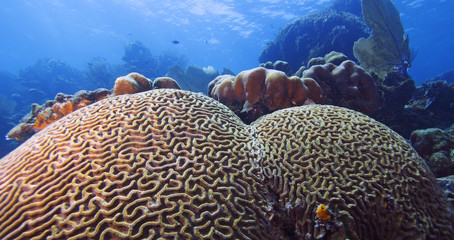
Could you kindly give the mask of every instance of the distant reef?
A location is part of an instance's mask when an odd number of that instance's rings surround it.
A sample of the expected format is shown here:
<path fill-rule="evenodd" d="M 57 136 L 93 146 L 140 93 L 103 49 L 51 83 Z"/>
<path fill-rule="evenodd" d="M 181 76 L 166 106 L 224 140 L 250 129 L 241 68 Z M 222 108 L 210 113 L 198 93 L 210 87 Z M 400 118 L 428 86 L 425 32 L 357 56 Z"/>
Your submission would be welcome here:
<path fill-rule="evenodd" d="M 431 82 L 442 81 L 446 81 L 448 83 L 454 83 L 454 69 L 450 69 L 452 70 L 447 71 L 425 81 L 426 83 Z"/>
<path fill-rule="evenodd" d="M 260 55 L 258 60 L 262 63 L 270 61 L 282 60 L 288 62 L 290 68 L 294 71 L 298 70 L 300 66 L 307 65 L 310 59 L 328 54 L 332 51 L 342 52 L 350 59 L 354 59 L 353 52 L 353 45 L 356 40 L 362 37 L 366 38 L 370 35 L 370 31 L 368 27 L 362 19 L 360 13 L 361 6 L 359 1 L 349 1 L 342 3 L 344 1 L 335 1 L 331 6 L 319 12 L 307 15 L 298 20 L 289 24 L 282 29 L 280 31 L 275 39 L 267 44 Z M 353 12 L 352 14 L 349 9 Z"/>

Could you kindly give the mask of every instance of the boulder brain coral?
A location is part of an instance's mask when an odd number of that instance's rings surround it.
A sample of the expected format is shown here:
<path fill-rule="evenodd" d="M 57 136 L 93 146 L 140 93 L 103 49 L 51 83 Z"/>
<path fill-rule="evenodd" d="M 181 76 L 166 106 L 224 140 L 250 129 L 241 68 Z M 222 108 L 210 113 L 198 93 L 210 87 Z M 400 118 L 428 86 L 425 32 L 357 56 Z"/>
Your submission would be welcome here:
<path fill-rule="evenodd" d="M 417 238 L 436 239 L 453 237 L 453 217 L 447 201 L 427 167 L 405 140 L 383 125 L 362 114 L 341 107 L 314 105 L 284 109 L 267 115 L 250 125 L 245 125 L 227 107 L 201 94 L 171 89 L 164 89 L 108 98 L 71 113 L 42 130 L 0 161 L 0 239 L 79 239 L 166 239 L 170 238 L 219 239 L 312 239 L 342 237 L 353 239 L 376 239 Z M 323 203 L 323 214 L 315 212 Z"/>
<path fill-rule="evenodd" d="M 123 95 L 92 104 L 73 113 L 37 133 L 20 147 L 0 161 L 0 239 L 30 239 L 34 237 L 56 239 L 110 239 L 207 238 L 266 239 L 267 215 L 264 186 L 258 176 L 253 147 L 248 144 L 252 140 L 244 125 L 234 114 L 217 102 L 199 94 L 174 91 L 153 90 L 142 94 Z"/>

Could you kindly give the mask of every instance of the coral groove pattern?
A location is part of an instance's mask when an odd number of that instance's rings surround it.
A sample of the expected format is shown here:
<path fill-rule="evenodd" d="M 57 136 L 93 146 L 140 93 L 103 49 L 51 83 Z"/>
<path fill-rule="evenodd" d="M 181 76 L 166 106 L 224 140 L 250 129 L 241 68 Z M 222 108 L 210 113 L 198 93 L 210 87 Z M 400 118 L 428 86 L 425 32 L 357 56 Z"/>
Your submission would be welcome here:
<path fill-rule="evenodd" d="M 202 94 L 170 89 L 162 89 L 108 98 L 73 112 L 46 127 L 0 161 L 0 239 L 275 239 L 297 239 L 314 236 L 344 236 L 351 239 L 385 239 L 408 238 L 437 239 L 453 237 L 453 217 L 447 201 L 427 167 L 405 140 L 383 125 L 360 113 L 339 107 L 312 105 L 281 110 L 261 118 L 251 125 L 246 125 L 224 105 Z M 316 209 L 321 203 L 329 207 L 327 220 L 335 223 L 334 228 L 322 229 L 330 223 L 316 224 Z"/>

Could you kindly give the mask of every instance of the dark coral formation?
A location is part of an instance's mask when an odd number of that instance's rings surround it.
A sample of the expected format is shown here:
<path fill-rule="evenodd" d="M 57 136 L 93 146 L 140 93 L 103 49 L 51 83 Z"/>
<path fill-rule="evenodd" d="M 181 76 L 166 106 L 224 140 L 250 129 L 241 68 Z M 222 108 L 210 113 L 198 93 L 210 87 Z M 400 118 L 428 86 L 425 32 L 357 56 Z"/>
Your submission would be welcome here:
<path fill-rule="evenodd" d="M 368 28 L 362 20 L 356 15 L 346 12 L 339 12 L 332 9 L 308 15 L 284 27 L 273 41 L 268 44 L 259 57 L 259 62 L 264 62 L 280 60 L 287 61 L 291 69 L 296 70 L 302 65 L 306 66 L 310 59 L 328 54 L 332 51 L 343 52 L 349 59 L 353 59 L 353 43 L 359 38 L 369 36 Z"/>
<path fill-rule="evenodd" d="M 320 86 L 323 92 L 323 99 L 322 104 L 329 104 L 346 107 L 352 109 L 371 115 L 375 114 L 377 112 L 379 105 L 379 98 L 374 79 L 363 69 L 350 60 L 348 60 L 341 63 L 339 66 L 329 63 L 322 65 L 315 65 L 304 71 L 302 75 L 302 79 L 310 78 L 315 80 Z"/>
<path fill-rule="evenodd" d="M 420 87 L 417 88 L 415 93 L 409 104 L 409 107 L 414 108 L 424 109 L 432 113 L 435 117 L 444 122 L 445 126 L 440 128 L 445 128 L 449 126 L 454 120 L 454 84 L 449 84 L 445 81 L 438 81 L 434 82 L 423 83 Z"/>
<path fill-rule="evenodd" d="M 439 178 L 437 178 L 438 183 L 444 192 L 446 197 L 447 197 L 453 208 L 454 208 L 454 175 L 451 175 L 451 176 Z"/>
<path fill-rule="evenodd" d="M 188 61 L 184 55 L 179 55 L 174 52 L 164 52 L 159 55 L 152 55 L 151 51 L 142 43 L 140 41 L 136 41 L 126 45 L 124 55 L 122 59 L 124 63 L 125 72 L 139 72 L 144 75 L 153 78 L 163 76 L 167 73 L 169 67 L 176 65 L 180 66 L 185 67 Z"/>
<path fill-rule="evenodd" d="M 404 75 L 398 72 L 391 72 L 383 79 L 379 78 L 377 75 L 373 74 L 377 85 L 380 98 L 380 108 L 378 114 L 374 117 L 378 120 L 384 123 L 403 136 L 407 138 L 410 136 L 411 132 L 419 127 L 424 127 L 430 125 L 420 125 L 420 121 L 411 120 L 415 115 L 419 115 L 417 111 L 412 110 L 406 107 L 412 97 L 416 89 L 414 81 L 408 75 Z"/>
<path fill-rule="evenodd" d="M 104 99 L 72 113 L 44 129 L 0 161 L 0 238 L 5 240 L 42 238 L 57 239 L 152 239 L 169 238 L 210 239 L 428 239 L 454 238 L 454 218 L 448 202 L 425 163 L 404 139 L 382 124 L 358 112 L 334 106 L 316 105 L 289 108 L 264 116 L 251 125 L 245 125 L 227 107 L 202 94 L 178 90 L 162 89 Z"/>
<path fill-rule="evenodd" d="M 410 137 L 411 144 L 420 155 L 423 159 L 424 158 L 436 177 L 443 177 L 451 175 L 454 175 L 454 124 L 450 128 L 443 130 L 437 128 L 433 128 L 418 130 L 413 131 Z"/>
<path fill-rule="evenodd" d="M 413 96 L 404 108 L 396 108 L 386 109 L 386 105 L 383 110 L 383 114 L 380 114 L 377 118 L 408 139 L 412 131 L 419 129 L 435 128 L 446 129 L 454 122 L 454 84 L 448 84 L 443 81 L 442 81 L 424 83 L 415 89 Z M 402 103 L 408 96 L 408 91 L 413 91 L 410 82 L 406 83 L 404 82 L 401 89 L 397 91 L 394 95 L 397 99 L 401 98 L 398 102 Z M 400 74 L 393 74 L 390 76 L 397 76 Z M 384 99 L 393 99 L 389 96 Z M 392 102 L 388 100 L 391 104 L 388 106 L 392 106 Z M 412 81 L 411 79 L 406 81 Z M 401 77 L 396 78 L 402 78 L 402 74 Z"/>
<path fill-rule="evenodd" d="M 432 78 L 426 80 L 425 82 L 432 82 L 441 81 L 445 81 L 449 84 L 454 84 L 454 69 L 453 69 L 440 74 Z"/>
<path fill-rule="evenodd" d="M 79 90 L 79 84 L 83 83 L 89 85 L 84 79 L 83 73 L 77 70 L 72 68 L 67 64 L 61 60 L 44 58 L 45 59 L 39 59 L 35 64 L 20 71 L 19 76 L 19 80 L 21 84 L 29 89 L 34 88 L 44 92 L 44 99 L 48 99 L 60 92 L 74 93 Z"/>
<path fill-rule="evenodd" d="M 244 122 L 249 123 L 266 114 L 277 110 L 294 106 L 300 106 L 304 104 L 320 103 L 322 100 L 322 93 L 319 85 L 312 79 L 301 79 L 295 76 L 288 77 L 281 71 L 260 67 L 241 72 L 236 76 L 226 75 L 222 75 L 214 79 L 208 86 L 208 96 L 209 96 L 230 107 Z"/>

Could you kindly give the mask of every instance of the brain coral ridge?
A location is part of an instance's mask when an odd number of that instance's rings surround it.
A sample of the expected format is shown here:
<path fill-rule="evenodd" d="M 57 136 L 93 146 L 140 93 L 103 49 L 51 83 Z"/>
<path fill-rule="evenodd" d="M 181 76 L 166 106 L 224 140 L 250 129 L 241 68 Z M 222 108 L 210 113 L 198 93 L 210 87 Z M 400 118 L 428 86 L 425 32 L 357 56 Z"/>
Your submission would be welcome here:
<path fill-rule="evenodd" d="M 0 239 L 323 239 L 453 239 L 453 217 L 447 201 L 428 168 L 406 141 L 387 127 L 360 113 L 340 107 L 320 105 L 310 105 L 285 109 L 265 116 L 250 125 L 246 125 L 224 105 L 202 94 L 179 90 L 159 89 L 136 94 L 116 96 L 99 101 L 69 114 L 40 131 L 0 161 Z M 321 205 L 324 211 L 322 219 L 316 211 Z"/>

